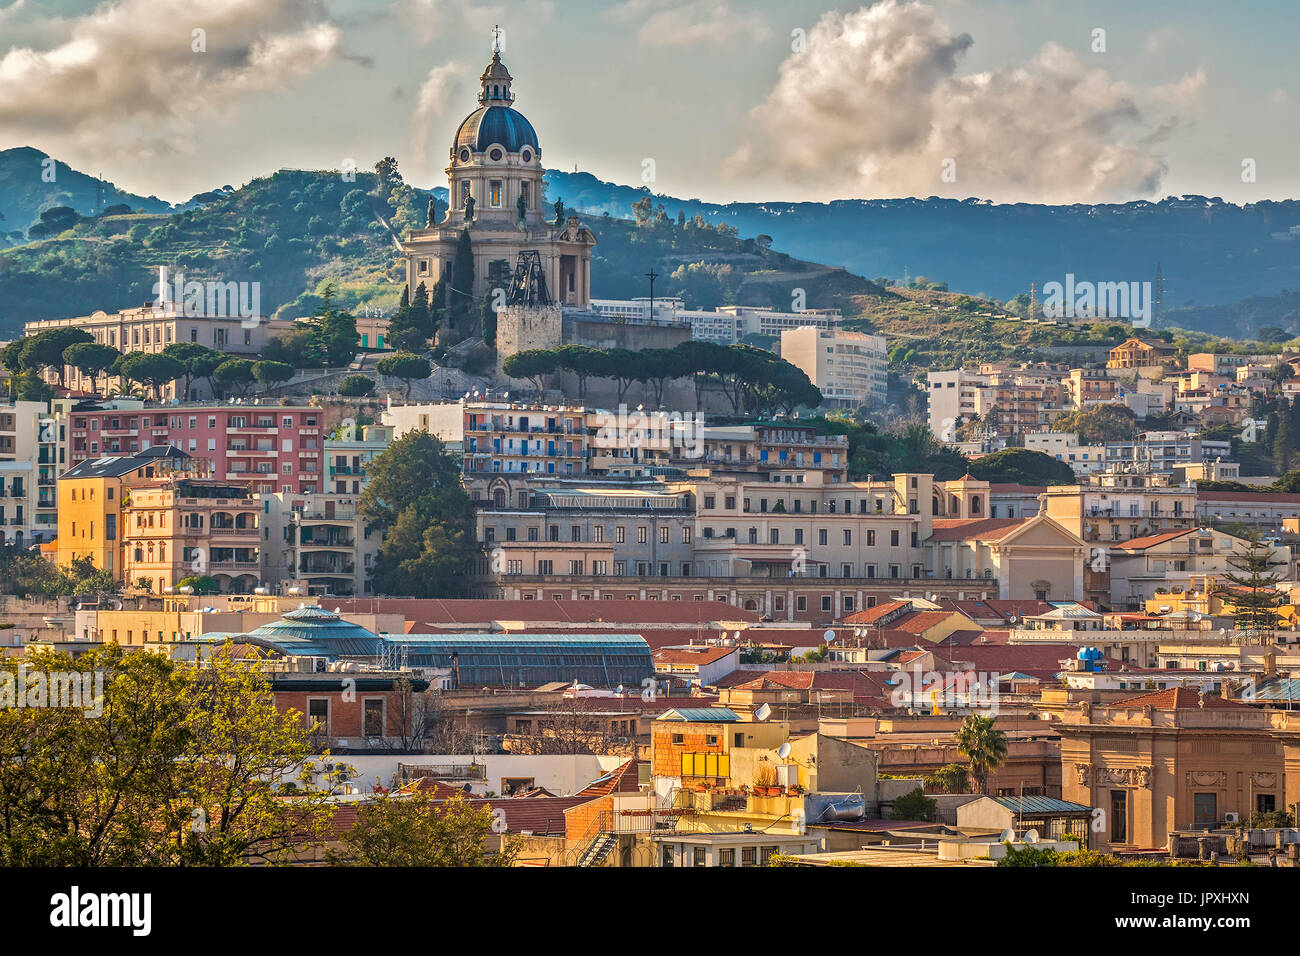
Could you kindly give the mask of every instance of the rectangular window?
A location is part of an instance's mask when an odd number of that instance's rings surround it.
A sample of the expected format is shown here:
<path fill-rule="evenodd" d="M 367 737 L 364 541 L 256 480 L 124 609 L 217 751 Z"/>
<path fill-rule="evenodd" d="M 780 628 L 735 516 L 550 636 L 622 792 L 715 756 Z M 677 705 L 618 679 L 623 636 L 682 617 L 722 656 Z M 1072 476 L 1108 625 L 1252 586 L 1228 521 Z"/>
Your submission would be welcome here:
<path fill-rule="evenodd" d="M 384 701 L 380 699 L 366 699 L 363 703 L 363 734 L 368 737 L 382 737 L 384 730 Z"/>
<path fill-rule="evenodd" d="M 1111 814 L 1110 843 L 1128 843 L 1128 811 L 1127 792 L 1123 790 L 1110 790 Z"/>

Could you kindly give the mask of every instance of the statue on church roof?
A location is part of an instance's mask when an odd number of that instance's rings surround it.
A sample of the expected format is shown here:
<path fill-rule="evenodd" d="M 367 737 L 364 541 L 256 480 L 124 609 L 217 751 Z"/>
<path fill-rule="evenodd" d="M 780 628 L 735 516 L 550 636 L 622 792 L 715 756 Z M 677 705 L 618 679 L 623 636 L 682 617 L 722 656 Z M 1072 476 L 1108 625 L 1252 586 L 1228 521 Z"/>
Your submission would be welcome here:
<path fill-rule="evenodd" d="M 465 198 L 465 222 L 468 223 L 473 221 L 474 215 L 474 209 L 476 202 L 473 196 L 471 194 Z"/>
<path fill-rule="evenodd" d="M 562 199 L 558 199 L 554 205 L 555 217 L 554 223 L 557 228 L 563 226 L 565 215 L 565 208 Z"/>
<path fill-rule="evenodd" d="M 427 209 L 427 221 L 426 225 L 430 227 L 434 226 L 436 221 L 436 204 L 434 198 L 431 197 L 428 202 Z"/>
<path fill-rule="evenodd" d="M 527 204 L 526 200 L 522 191 L 521 191 L 517 199 L 516 205 L 518 213 L 518 217 L 521 222 L 526 219 Z"/>

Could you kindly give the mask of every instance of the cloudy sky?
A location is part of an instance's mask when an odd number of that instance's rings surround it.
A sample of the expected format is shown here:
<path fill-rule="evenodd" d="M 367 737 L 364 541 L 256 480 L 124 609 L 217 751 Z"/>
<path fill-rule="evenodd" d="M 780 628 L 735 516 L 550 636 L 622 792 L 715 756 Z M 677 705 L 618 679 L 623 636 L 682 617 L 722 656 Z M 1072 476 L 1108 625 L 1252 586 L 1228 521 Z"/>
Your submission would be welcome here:
<path fill-rule="evenodd" d="M 280 167 L 330 168 L 395 155 L 411 182 L 442 186 L 450 136 L 475 103 L 476 79 L 490 55 L 494 23 L 505 28 L 504 58 L 516 78 L 517 107 L 537 126 L 546 164 L 639 186 L 653 170 L 653 191 L 714 201 L 919 196 L 983 197 L 1002 202 L 1100 202 L 1196 193 L 1242 202 L 1300 196 L 1300 158 L 1294 148 L 1300 89 L 1293 42 L 1300 17 L 1292 1 L 1134 0 L 892 0 L 836 7 L 812 0 L 116 0 L 0 0 L 0 148 L 30 144 L 132 191 L 176 201 L 217 185 L 239 184 Z"/>

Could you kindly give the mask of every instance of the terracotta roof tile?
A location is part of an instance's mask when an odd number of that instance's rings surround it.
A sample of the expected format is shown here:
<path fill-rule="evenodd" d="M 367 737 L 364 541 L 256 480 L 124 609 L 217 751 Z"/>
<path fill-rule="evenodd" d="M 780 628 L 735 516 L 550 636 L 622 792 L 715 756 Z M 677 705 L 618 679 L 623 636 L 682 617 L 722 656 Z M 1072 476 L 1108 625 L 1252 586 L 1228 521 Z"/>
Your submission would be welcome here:
<path fill-rule="evenodd" d="M 1248 710 L 1253 709 L 1249 705 L 1209 694 L 1202 696 L 1198 690 L 1186 687 L 1175 687 L 1114 702 L 1108 706 L 1126 708 L 1148 706 L 1162 710 L 1202 709 L 1201 708 Z"/>

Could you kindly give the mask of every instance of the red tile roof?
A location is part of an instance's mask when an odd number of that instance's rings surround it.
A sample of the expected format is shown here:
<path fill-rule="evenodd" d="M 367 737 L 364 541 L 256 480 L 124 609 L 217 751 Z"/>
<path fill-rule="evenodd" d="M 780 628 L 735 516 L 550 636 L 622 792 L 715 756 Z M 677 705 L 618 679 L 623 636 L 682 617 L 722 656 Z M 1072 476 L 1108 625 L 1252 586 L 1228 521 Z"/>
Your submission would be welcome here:
<path fill-rule="evenodd" d="M 1175 687 L 1114 702 L 1110 706 L 1128 708 L 1146 706 L 1151 706 L 1156 709 L 1167 710 L 1201 709 L 1202 705 L 1206 708 L 1248 710 L 1253 709 L 1249 705 L 1212 695 L 1201 695 L 1200 691 L 1185 687 Z"/>
<path fill-rule="evenodd" d="M 564 600 L 498 600 L 387 598 L 339 598 L 330 601 L 344 613 L 398 613 L 420 625 L 457 624 L 485 624 L 495 621 L 523 621 L 539 623 L 606 623 L 615 625 L 638 624 L 707 624 L 717 621 L 758 622 L 760 615 L 721 601 Z"/>
<path fill-rule="evenodd" d="M 615 793 L 639 792 L 639 765 L 643 762 L 634 757 L 622 764 L 614 770 L 602 776 L 579 792 L 576 796 L 591 798 L 609 795 Z"/>
<path fill-rule="evenodd" d="M 893 600 L 851 614 L 843 618 L 845 624 L 863 625 L 872 624 L 881 618 L 910 606 L 913 602 L 906 600 Z"/>
<path fill-rule="evenodd" d="M 690 646 L 662 647 L 655 650 L 653 656 L 656 664 L 685 664 L 706 665 L 722 660 L 731 655 L 738 653 L 738 648 L 733 646 L 701 645 Z"/>
<path fill-rule="evenodd" d="M 1142 550 L 1177 539 L 1195 532 L 1197 529 L 1181 529 L 1142 536 L 1111 545 L 1112 549 Z"/>
<path fill-rule="evenodd" d="M 1253 502 L 1267 502 L 1292 504 L 1300 506 L 1300 494 L 1267 492 L 1221 491 L 1197 490 L 1197 498 L 1209 501 L 1231 501 L 1246 504 Z"/>

